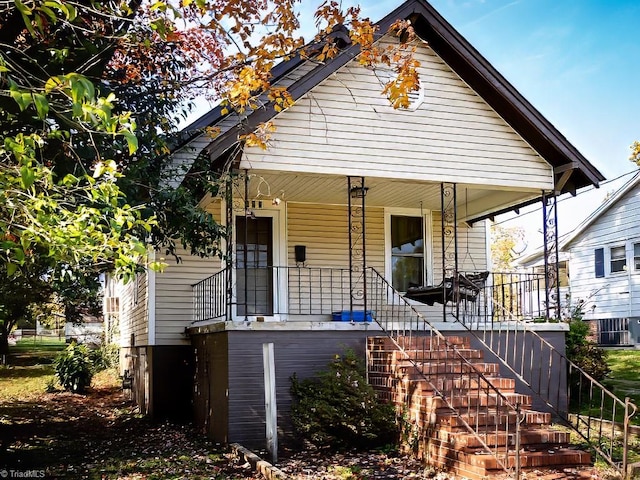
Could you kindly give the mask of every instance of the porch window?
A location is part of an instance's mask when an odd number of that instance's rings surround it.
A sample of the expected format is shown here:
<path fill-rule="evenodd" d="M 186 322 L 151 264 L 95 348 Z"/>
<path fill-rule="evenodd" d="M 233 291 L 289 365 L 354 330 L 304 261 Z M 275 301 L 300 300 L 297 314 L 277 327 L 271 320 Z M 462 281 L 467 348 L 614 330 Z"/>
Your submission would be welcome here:
<path fill-rule="evenodd" d="M 399 291 L 406 292 L 408 287 L 424 285 L 424 226 L 422 217 L 391 215 L 391 270 L 392 286 Z"/>
<path fill-rule="evenodd" d="M 633 245 L 634 259 L 634 270 L 638 271 L 639 269 L 640 271 L 640 243 L 634 243 Z"/>
<path fill-rule="evenodd" d="M 625 246 L 619 246 L 617 247 L 611 247 L 610 252 L 610 259 L 611 273 L 621 272 L 626 269 L 626 251 Z"/>

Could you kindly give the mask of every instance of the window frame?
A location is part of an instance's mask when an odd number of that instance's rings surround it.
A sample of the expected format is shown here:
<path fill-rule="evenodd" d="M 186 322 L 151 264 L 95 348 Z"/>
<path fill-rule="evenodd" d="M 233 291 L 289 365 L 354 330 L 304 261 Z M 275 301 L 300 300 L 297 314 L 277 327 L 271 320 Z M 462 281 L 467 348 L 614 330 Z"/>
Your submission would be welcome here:
<path fill-rule="evenodd" d="M 401 216 L 422 218 L 423 230 L 423 272 L 422 279 L 423 285 L 433 285 L 433 246 L 432 223 L 432 212 L 429 210 L 425 210 L 409 208 L 384 208 L 384 236 L 385 248 L 384 253 L 385 279 L 393 286 L 392 265 L 392 255 L 391 220 L 392 216 Z"/>
<path fill-rule="evenodd" d="M 640 255 L 636 255 L 636 246 L 640 247 L 640 241 L 632 241 L 631 246 L 631 250 L 633 267 L 633 271 L 638 272 L 640 272 Z"/>
<path fill-rule="evenodd" d="M 628 268 L 628 264 L 627 243 L 620 245 L 621 244 L 610 245 L 607 250 L 608 254 L 608 270 L 610 275 L 618 275 L 626 273 Z M 624 253 L 624 257 L 613 257 L 613 251 L 616 249 L 623 249 Z M 617 270 L 613 270 L 613 265 L 614 261 L 617 262 L 624 261 L 624 264 L 621 269 Z"/>

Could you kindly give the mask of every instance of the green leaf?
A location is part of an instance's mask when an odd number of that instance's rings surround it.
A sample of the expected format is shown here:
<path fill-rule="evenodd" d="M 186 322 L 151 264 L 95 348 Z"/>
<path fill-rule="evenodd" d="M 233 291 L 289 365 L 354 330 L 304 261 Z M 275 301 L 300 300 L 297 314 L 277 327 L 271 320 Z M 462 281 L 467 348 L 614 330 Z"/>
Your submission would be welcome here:
<path fill-rule="evenodd" d="M 135 134 L 127 130 L 123 131 L 122 132 L 123 136 L 126 138 L 129 149 L 129 154 L 132 155 L 138 148 L 138 140 Z"/>
<path fill-rule="evenodd" d="M 12 277 L 16 272 L 18 268 L 18 267 L 16 264 L 12 263 L 7 263 L 6 266 L 7 272 L 7 276 Z"/>
<path fill-rule="evenodd" d="M 25 259 L 25 255 L 24 251 L 20 248 L 16 248 L 12 251 L 14 251 L 14 255 L 17 260 L 20 264 L 23 264 Z"/>
<path fill-rule="evenodd" d="M 36 33 L 29 17 L 33 14 L 32 10 L 25 5 L 21 0 L 14 0 L 14 2 L 23 19 L 25 26 L 29 32 L 33 37 L 36 37 Z"/>
<path fill-rule="evenodd" d="M 24 111 L 30 104 L 32 100 L 31 94 L 23 92 L 14 82 L 11 82 L 10 89 L 10 94 L 13 99 L 18 105 L 21 111 Z"/>
<path fill-rule="evenodd" d="M 34 184 L 35 178 L 35 173 L 33 169 L 27 165 L 23 165 L 20 170 L 22 183 L 23 184 L 23 188 L 28 189 Z"/>
<path fill-rule="evenodd" d="M 49 105 L 48 101 L 44 95 L 40 94 L 33 94 L 33 98 L 39 118 L 41 119 L 45 119 L 48 113 L 49 109 Z"/>
<path fill-rule="evenodd" d="M 32 10 L 25 5 L 21 0 L 14 0 L 14 2 L 17 8 L 20 13 L 28 16 L 33 14 Z"/>
<path fill-rule="evenodd" d="M 61 81 L 59 77 L 55 76 L 54 77 L 50 77 L 45 84 L 45 93 L 49 93 L 53 90 L 57 88 L 61 83 Z"/>

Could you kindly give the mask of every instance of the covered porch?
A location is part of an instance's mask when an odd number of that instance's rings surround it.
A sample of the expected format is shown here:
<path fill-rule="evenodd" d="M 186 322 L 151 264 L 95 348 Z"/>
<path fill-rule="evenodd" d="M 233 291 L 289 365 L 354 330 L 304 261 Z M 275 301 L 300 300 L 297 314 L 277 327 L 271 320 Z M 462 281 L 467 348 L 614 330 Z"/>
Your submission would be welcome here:
<path fill-rule="evenodd" d="M 218 211 L 226 230 L 226 254 L 219 271 L 193 285 L 193 327 L 222 322 L 386 322 L 398 314 L 393 304 L 410 308 L 432 322 L 451 322 L 463 316 L 485 324 L 502 321 L 558 319 L 557 255 L 555 195 L 538 190 L 449 183 L 347 176 L 276 173 L 243 170 L 227 176 L 219 199 L 209 199 L 211 208 Z M 535 201 L 545 204 L 540 220 L 545 232 L 545 271 L 539 274 L 492 272 L 489 251 L 490 226 L 486 220 L 496 214 Z"/>

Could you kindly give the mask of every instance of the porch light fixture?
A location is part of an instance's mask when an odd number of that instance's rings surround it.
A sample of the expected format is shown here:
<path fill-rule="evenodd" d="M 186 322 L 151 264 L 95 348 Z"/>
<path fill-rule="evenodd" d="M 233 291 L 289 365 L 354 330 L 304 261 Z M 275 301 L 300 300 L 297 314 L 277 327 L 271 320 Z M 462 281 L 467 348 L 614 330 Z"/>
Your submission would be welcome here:
<path fill-rule="evenodd" d="M 368 187 L 356 186 L 352 186 L 350 190 L 350 197 L 353 198 L 364 198 L 366 195 L 369 188 Z"/>
<path fill-rule="evenodd" d="M 256 219 L 255 213 L 250 208 L 246 208 L 245 211 L 245 217 L 247 218 Z"/>

